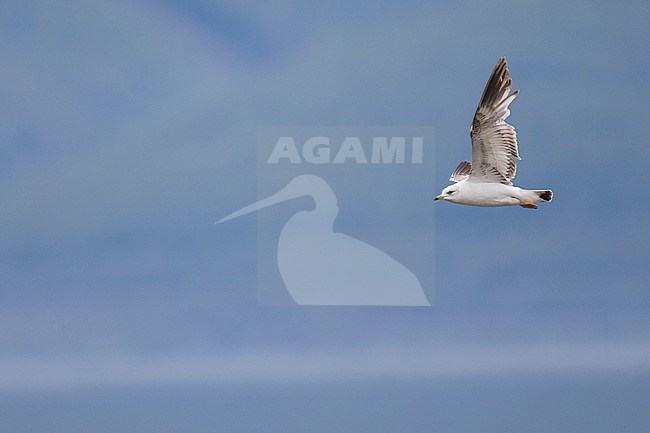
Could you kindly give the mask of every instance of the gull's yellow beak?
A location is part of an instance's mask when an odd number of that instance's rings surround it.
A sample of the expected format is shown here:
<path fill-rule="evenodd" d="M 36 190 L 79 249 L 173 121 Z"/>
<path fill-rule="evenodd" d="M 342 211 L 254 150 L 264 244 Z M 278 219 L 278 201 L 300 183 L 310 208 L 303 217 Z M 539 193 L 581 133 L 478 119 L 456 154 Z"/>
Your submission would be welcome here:
<path fill-rule="evenodd" d="M 439 195 L 435 197 L 434 201 L 441 200 L 445 198 L 445 196 L 441 195 Z"/>

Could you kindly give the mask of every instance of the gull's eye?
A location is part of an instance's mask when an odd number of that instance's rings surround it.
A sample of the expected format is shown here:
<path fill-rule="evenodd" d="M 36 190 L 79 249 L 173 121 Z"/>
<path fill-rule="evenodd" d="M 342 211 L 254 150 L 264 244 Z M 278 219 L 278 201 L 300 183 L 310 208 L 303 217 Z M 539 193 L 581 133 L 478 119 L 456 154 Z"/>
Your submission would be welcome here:
<path fill-rule="evenodd" d="M 455 191 L 451 190 L 447 192 L 448 195 L 452 195 Z"/>

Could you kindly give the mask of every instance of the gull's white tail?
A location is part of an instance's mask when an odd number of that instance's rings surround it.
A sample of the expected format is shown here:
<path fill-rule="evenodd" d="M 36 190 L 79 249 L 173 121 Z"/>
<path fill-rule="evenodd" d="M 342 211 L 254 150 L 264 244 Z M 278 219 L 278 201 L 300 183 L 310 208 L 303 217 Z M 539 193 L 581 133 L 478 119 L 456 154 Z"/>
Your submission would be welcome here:
<path fill-rule="evenodd" d="M 551 202 L 553 197 L 553 192 L 550 190 L 535 190 L 533 191 L 532 191 L 536 196 L 534 201 L 539 202 Z"/>

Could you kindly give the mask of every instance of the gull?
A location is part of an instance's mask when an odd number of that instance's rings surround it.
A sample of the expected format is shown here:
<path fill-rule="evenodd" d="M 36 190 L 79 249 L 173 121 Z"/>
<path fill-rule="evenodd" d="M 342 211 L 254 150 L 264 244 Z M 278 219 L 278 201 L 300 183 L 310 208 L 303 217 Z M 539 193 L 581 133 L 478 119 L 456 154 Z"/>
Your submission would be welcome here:
<path fill-rule="evenodd" d="M 553 195 L 552 190 L 527 190 L 514 186 L 511 181 L 515 176 L 517 167 L 513 158 L 520 159 L 515 130 L 513 126 L 504 121 L 510 115 L 509 104 L 518 96 L 519 90 L 510 93 L 511 80 L 505 58 L 501 57 L 497 62 L 484 90 L 470 128 L 470 135 L 472 147 L 471 161 L 462 161 L 453 172 L 449 180 L 456 183 L 443 189 L 440 195 L 436 196 L 434 200 L 442 200 L 464 205 L 490 207 L 519 205 L 525 208 L 536 209 L 535 202 L 551 202 Z"/>

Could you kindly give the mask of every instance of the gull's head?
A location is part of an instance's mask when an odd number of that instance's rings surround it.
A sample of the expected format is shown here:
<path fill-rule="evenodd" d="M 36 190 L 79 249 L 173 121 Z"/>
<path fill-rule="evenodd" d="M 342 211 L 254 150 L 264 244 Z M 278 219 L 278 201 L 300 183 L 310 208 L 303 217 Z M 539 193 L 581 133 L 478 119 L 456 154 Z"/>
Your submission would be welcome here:
<path fill-rule="evenodd" d="M 442 191 L 439 195 L 434 198 L 434 201 L 441 200 L 446 200 L 452 202 L 454 202 L 457 197 L 459 193 L 460 189 L 458 184 L 454 184 L 449 186 L 442 190 Z"/>

